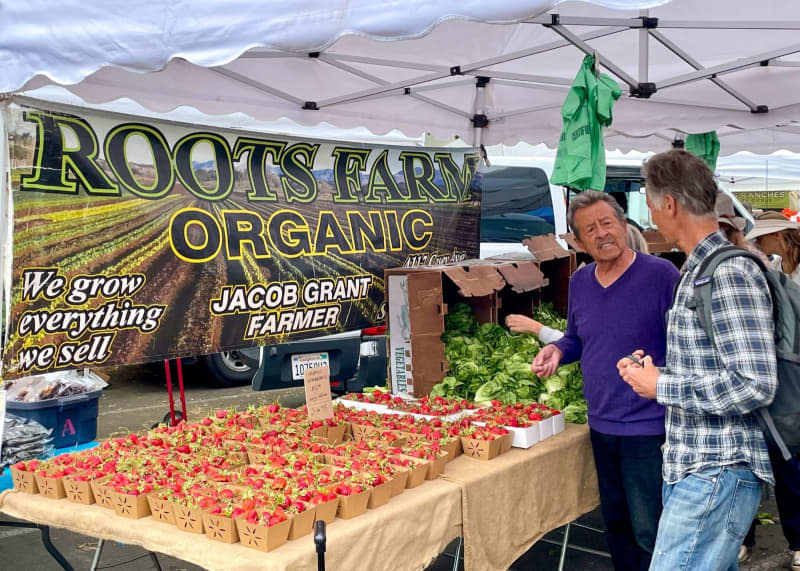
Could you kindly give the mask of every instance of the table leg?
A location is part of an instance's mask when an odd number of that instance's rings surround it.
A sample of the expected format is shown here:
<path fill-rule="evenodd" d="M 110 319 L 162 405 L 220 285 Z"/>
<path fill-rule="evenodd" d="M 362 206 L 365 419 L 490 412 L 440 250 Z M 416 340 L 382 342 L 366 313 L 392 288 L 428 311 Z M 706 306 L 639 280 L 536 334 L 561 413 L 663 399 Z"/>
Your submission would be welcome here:
<path fill-rule="evenodd" d="M 565 535 L 565 539 L 560 541 L 546 538 L 542 538 L 540 541 L 550 544 L 560 546 L 562 547 L 562 554 L 563 552 L 563 547 L 565 544 L 567 548 L 591 554 L 608 558 L 611 557 L 609 553 L 605 551 L 584 547 L 577 545 L 572 545 L 568 544 Z M 570 525 L 603 534 L 604 530 L 573 521 Z"/>
<path fill-rule="evenodd" d="M 96 571 L 100 561 L 101 556 L 105 541 L 104 539 L 98 539 L 98 543 L 95 552 L 92 563 L 90 567 L 90 571 Z"/>
<path fill-rule="evenodd" d="M 159 561 L 157 557 L 156 553 L 151 551 L 150 556 L 152 560 L 157 571 L 162 571 Z"/>
<path fill-rule="evenodd" d="M 42 536 L 42 540 L 46 550 L 59 564 L 66 571 L 73 571 L 72 567 L 53 544 L 50 537 L 50 530 L 49 526 L 39 526 Z"/>
<path fill-rule="evenodd" d="M 456 543 L 456 547 L 454 556 L 454 560 L 453 564 L 452 571 L 458 571 L 459 567 L 459 563 L 461 555 L 461 551 L 463 542 L 463 537 L 459 536 Z"/>
<path fill-rule="evenodd" d="M 560 556 L 559 560 L 558 571 L 563 571 L 568 543 L 570 528 L 571 527 L 568 522 L 565 527 L 564 535 L 561 550 Z"/>

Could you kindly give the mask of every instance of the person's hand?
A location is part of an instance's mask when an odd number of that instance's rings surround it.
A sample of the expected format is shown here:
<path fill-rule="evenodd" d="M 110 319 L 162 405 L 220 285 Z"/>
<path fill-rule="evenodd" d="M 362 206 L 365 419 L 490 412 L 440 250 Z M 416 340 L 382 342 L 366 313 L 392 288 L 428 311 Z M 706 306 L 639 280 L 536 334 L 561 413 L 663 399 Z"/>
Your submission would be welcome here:
<path fill-rule="evenodd" d="M 539 332 L 543 326 L 541 323 L 529 317 L 519 314 L 511 314 L 506 317 L 506 325 L 511 331 L 521 333 L 530 333 L 538 335 Z"/>
<path fill-rule="evenodd" d="M 631 366 L 637 367 L 641 367 L 641 360 L 644 358 L 645 354 L 643 350 L 637 350 L 630 354 L 640 361 L 638 363 L 632 359 L 628 356 L 624 357 L 617 362 L 617 367 L 621 376 L 624 369 Z"/>
<path fill-rule="evenodd" d="M 560 348 L 553 344 L 549 344 L 542 348 L 533 360 L 531 367 L 532 372 L 541 378 L 546 378 L 552 376 L 556 371 L 562 357 L 562 352 Z"/>
<path fill-rule="evenodd" d="M 655 399 L 657 396 L 657 382 L 659 374 L 658 368 L 653 363 L 652 359 L 649 355 L 645 356 L 643 351 L 639 350 L 633 353 L 639 360 L 639 364 L 635 363 L 632 359 L 625 357 L 618 361 L 617 366 L 620 375 L 625 382 L 629 384 L 636 393 L 643 398 L 650 399 Z"/>

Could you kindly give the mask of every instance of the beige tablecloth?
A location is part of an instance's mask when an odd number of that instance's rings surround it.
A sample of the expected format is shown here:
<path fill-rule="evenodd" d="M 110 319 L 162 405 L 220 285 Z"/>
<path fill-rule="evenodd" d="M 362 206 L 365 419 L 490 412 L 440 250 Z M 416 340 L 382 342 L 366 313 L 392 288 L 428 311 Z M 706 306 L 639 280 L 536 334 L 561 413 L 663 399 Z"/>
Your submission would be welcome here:
<path fill-rule="evenodd" d="M 416 570 L 422 569 L 445 549 L 448 543 L 461 535 L 461 494 L 458 485 L 440 479 L 406 491 L 383 506 L 351 520 L 337 519 L 327 527 L 326 567 L 335 570 L 375 570 L 379 569 Z M 315 546 L 311 535 L 292 541 L 267 554 L 236 544 L 228 545 L 181 531 L 175 527 L 146 518 L 133 520 L 116 517 L 113 512 L 95 505 L 86 506 L 10 490 L 0 495 L 0 511 L 10 516 L 56 527 L 65 528 L 87 535 L 141 546 L 152 551 L 167 554 L 212 570 L 273 571 L 317 570 Z"/>
<path fill-rule="evenodd" d="M 394 498 L 386 505 L 351 520 L 338 519 L 328 526 L 326 562 L 329 569 L 355 571 L 422 569 L 454 539 L 463 534 L 465 545 L 465 570 L 470 571 L 504 570 L 546 532 L 569 522 L 598 505 L 599 498 L 587 427 L 568 425 L 566 431 L 527 450 L 515 449 L 489 462 L 460 457 L 447 464 L 444 478 L 427 482 Z M 261 553 L 238 544 L 228 545 L 180 531 L 175 527 L 146 518 L 138 520 L 125 519 L 97 506 L 86 506 L 10 490 L 0 494 L 0 511 L 10 516 L 56 527 L 64 528 L 87 535 L 141 546 L 153 551 L 170 555 L 213 570 L 246 570 L 295 571 L 316 569 L 316 555 L 312 537 L 308 536 L 289 542 L 271 553 Z"/>
<path fill-rule="evenodd" d="M 526 450 L 514 448 L 500 457 L 476 466 L 480 461 L 467 459 L 449 464 L 444 478 L 461 486 L 465 545 L 465 571 L 505 570 L 534 543 L 549 531 L 570 522 L 599 505 L 599 492 L 587 426 L 568 424 L 565 431 Z"/>

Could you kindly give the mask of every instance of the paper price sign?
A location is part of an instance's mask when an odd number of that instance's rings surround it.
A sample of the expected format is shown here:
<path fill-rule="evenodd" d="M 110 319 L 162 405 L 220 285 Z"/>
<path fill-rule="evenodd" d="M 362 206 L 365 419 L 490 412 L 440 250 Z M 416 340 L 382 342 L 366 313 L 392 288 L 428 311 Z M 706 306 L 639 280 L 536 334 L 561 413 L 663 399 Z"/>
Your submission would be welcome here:
<path fill-rule="evenodd" d="M 304 376 L 304 384 L 308 417 L 312 420 L 322 420 L 333 417 L 333 412 L 332 397 L 330 387 L 330 374 L 328 366 L 321 366 L 305 370 Z"/>

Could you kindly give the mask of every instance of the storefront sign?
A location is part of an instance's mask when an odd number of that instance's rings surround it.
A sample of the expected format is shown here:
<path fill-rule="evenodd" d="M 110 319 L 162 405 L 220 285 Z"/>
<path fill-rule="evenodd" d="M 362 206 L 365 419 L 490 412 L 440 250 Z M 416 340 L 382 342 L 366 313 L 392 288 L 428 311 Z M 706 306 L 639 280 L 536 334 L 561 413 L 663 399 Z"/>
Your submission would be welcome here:
<path fill-rule="evenodd" d="M 749 192 L 733 192 L 739 201 L 750 204 L 753 208 L 762 209 L 782 209 L 790 207 L 790 192 L 784 191 L 753 191 Z"/>
<path fill-rule="evenodd" d="M 2 108 L 11 158 L 10 189 L 4 190 L 14 221 L 4 221 L 3 240 L 13 242 L 12 261 L 4 265 L 5 325 L 4 375 L 10 377 L 55 369 L 133 363 L 204 354 L 361 328 L 385 322 L 383 268 L 423 263 L 457 261 L 478 256 L 480 189 L 475 156 L 462 150 L 410 148 L 300 140 L 263 134 L 183 125 L 89 111 L 78 113 L 6 103 Z"/>

